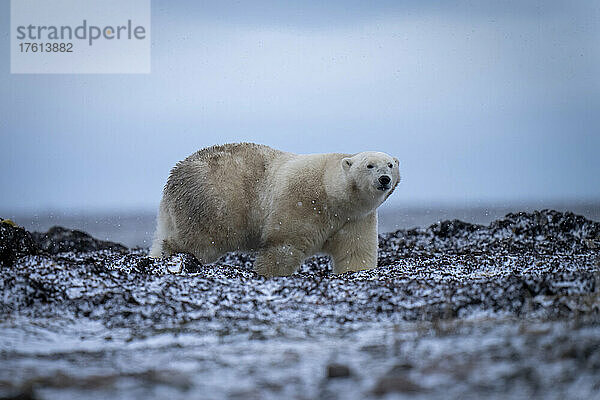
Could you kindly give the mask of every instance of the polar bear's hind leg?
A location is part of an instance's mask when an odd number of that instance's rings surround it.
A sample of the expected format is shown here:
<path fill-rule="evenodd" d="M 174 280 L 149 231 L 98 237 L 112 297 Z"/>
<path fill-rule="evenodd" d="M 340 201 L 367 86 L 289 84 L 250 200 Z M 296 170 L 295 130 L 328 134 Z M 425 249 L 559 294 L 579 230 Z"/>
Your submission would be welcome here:
<path fill-rule="evenodd" d="M 169 233 L 173 233 L 174 228 L 171 216 L 169 214 L 163 202 L 161 202 L 157 219 L 157 227 L 149 255 L 154 258 L 158 258 L 174 253 L 173 249 L 168 239 Z"/>

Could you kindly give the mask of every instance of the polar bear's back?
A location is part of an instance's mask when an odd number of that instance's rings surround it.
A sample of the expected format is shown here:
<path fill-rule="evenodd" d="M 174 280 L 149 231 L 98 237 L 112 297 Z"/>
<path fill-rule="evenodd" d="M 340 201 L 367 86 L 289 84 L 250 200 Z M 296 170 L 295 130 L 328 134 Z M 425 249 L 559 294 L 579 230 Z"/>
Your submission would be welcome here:
<path fill-rule="evenodd" d="M 273 149 L 267 146 L 249 143 L 235 143 L 208 147 L 198 151 L 177 164 L 172 170 L 163 193 L 162 211 L 167 213 L 172 220 L 177 242 L 202 243 L 208 240 L 223 249 L 242 249 L 255 247 L 260 239 L 259 227 L 264 217 L 261 213 L 267 179 L 273 164 L 291 154 Z"/>

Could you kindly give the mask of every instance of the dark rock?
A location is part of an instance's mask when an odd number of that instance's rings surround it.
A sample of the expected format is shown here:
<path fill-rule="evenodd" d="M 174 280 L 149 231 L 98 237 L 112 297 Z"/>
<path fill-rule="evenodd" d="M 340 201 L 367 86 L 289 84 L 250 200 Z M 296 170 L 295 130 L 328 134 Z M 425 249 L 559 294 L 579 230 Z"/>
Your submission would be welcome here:
<path fill-rule="evenodd" d="M 37 254 L 39 251 L 30 233 L 9 221 L 4 220 L 0 220 L 0 265 L 8 266 L 12 266 L 17 259 L 23 256 Z"/>
<path fill-rule="evenodd" d="M 327 377 L 328 379 L 337 378 L 346 378 L 351 376 L 351 371 L 349 367 L 345 365 L 341 364 L 334 363 L 327 365 Z"/>
<path fill-rule="evenodd" d="M 413 365 L 410 363 L 401 363 L 395 365 L 383 376 L 378 380 L 373 389 L 373 394 L 380 396 L 390 393 L 396 392 L 403 393 L 413 393 L 422 392 L 424 389 L 408 377 L 409 371 L 413 369 Z"/>
<path fill-rule="evenodd" d="M 32 235 L 39 248 L 51 254 L 56 254 L 66 252 L 88 252 L 100 250 L 111 250 L 120 252 L 124 252 L 128 249 L 120 244 L 108 241 L 104 241 L 96 239 L 84 232 L 77 230 L 72 230 L 56 226 L 49 229 L 46 233 L 34 232 Z"/>
<path fill-rule="evenodd" d="M 394 376 L 403 374 L 409 371 L 414 368 L 413 364 L 412 364 L 408 362 L 403 362 L 405 363 L 400 363 L 393 366 L 388 373 L 388 375 L 390 375 Z"/>
<path fill-rule="evenodd" d="M 398 258 L 436 253 L 453 254 L 538 254 L 553 255 L 558 253 L 571 254 L 579 254 L 595 248 L 600 242 L 600 224 L 569 212 L 563 213 L 551 210 L 544 210 L 531 213 L 511 213 L 487 226 L 474 225 L 455 220 L 441 222 L 424 229 L 400 230 L 380 236 L 380 253 L 379 265 L 388 265 Z"/>
<path fill-rule="evenodd" d="M 448 238 L 454 236 L 460 235 L 464 235 L 475 231 L 481 228 L 481 226 L 468 223 L 456 219 L 454 220 L 450 220 L 439 222 L 430 226 L 429 229 L 434 235 L 443 238 Z"/>
<path fill-rule="evenodd" d="M 14 393 L 16 394 L 11 394 L 7 396 L 0 397 L 0 400 L 34 400 L 38 398 L 30 391 L 22 391 L 24 392 Z"/>
<path fill-rule="evenodd" d="M 373 395 L 382 396 L 391 393 L 416 393 L 424 391 L 422 387 L 413 381 L 406 375 L 390 374 L 379 379 L 374 388 L 373 389 Z"/>
<path fill-rule="evenodd" d="M 196 257 L 191 254 L 185 253 L 187 254 L 183 254 L 182 265 L 182 272 L 184 272 L 192 274 L 196 273 L 200 273 L 202 269 L 202 265 L 196 258 Z"/>

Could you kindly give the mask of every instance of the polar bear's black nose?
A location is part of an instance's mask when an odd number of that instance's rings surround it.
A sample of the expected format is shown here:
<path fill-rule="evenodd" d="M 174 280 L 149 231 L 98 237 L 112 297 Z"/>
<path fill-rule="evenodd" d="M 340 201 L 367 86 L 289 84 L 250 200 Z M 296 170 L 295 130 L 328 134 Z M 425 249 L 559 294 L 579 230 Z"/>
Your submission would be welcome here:
<path fill-rule="evenodd" d="M 390 183 L 391 179 L 388 175 L 383 175 L 379 177 L 379 182 L 383 185 L 388 185 Z"/>

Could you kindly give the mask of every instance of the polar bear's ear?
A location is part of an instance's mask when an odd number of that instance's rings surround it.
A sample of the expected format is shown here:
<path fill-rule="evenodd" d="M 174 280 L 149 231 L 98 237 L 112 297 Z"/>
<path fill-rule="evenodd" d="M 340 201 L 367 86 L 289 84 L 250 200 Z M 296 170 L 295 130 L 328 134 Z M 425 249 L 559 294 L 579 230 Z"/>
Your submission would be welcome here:
<path fill-rule="evenodd" d="M 399 165 L 399 159 L 395 157 L 393 157 L 394 161 L 395 161 L 396 165 Z"/>
<path fill-rule="evenodd" d="M 353 160 L 350 158 L 344 158 L 342 161 L 342 166 L 345 171 L 346 171 L 352 166 Z"/>

